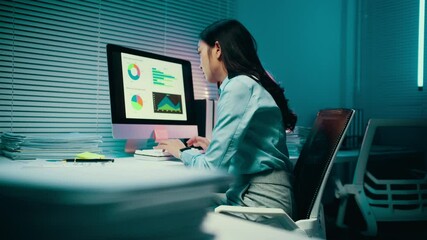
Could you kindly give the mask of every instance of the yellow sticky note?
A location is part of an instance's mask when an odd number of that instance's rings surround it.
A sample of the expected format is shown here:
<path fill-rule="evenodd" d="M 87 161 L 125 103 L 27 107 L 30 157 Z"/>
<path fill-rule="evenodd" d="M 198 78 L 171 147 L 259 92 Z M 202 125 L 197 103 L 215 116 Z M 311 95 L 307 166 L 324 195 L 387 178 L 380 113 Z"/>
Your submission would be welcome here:
<path fill-rule="evenodd" d="M 104 159 L 105 157 L 105 155 L 95 154 L 97 153 L 86 152 L 82 152 L 84 153 L 77 154 L 76 157 L 78 159 Z"/>

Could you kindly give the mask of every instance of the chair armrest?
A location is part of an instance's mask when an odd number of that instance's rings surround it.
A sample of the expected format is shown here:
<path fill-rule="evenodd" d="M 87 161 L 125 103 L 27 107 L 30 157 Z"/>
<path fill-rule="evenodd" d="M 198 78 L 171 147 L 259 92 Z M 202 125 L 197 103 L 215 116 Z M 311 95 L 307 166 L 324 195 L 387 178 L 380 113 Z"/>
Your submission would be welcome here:
<path fill-rule="evenodd" d="M 250 214 L 263 215 L 270 216 L 274 217 L 278 219 L 285 225 L 288 230 L 295 230 L 299 229 L 299 227 L 293 220 L 283 209 L 277 208 L 254 207 L 233 206 L 227 205 L 221 205 L 217 207 L 213 210 L 217 213 L 233 213 Z"/>
<path fill-rule="evenodd" d="M 336 179 L 335 182 L 335 196 L 337 199 L 346 198 L 350 195 L 356 195 L 360 194 L 363 190 L 362 186 L 353 184 L 347 184 L 343 185 L 341 181 L 338 179 Z"/>

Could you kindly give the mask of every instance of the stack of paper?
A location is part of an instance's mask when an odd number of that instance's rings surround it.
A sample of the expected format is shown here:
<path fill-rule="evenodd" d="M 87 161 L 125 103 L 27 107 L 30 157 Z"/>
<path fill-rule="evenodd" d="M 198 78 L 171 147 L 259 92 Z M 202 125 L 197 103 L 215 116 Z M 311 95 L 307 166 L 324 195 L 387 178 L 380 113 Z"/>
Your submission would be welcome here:
<path fill-rule="evenodd" d="M 101 164 L 78 164 L 57 162 L 48 164 L 35 164 L 40 161 L 17 162 L 12 166 L 1 166 L 0 171 L 0 204 L 2 236 L 11 236 L 15 239 L 182 239 L 211 239 L 201 229 L 201 224 L 209 206 L 214 192 L 230 182 L 229 177 L 223 173 L 190 169 L 174 166 L 170 167 L 152 162 L 133 160 L 132 165 L 129 159 L 121 161 L 119 159 L 113 163 Z"/>
<path fill-rule="evenodd" d="M 299 126 L 296 126 L 294 130 L 295 131 L 289 132 L 287 134 L 287 145 L 290 157 L 291 156 L 298 157 L 301 150 L 304 144 L 311 129 L 311 128 Z"/>
<path fill-rule="evenodd" d="M 89 134 L 74 133 L 58 134 L 19 134 L 7 132 L 2 134 L 0 137 L 1 141 L 1 151 L 5 156 L 15 160 L 20 160 L 42 158 L 46 159 L 51 158 L 57 159 L 66 158 L 72 158 L 77 154 L 83 152 L 87 152 L 100 153 L 101 151 L 99 145 L 102 141 L 101 136 Z"/>
<path fill-rule="evenodd" d="M 165 152 L 161 149 L 146 149 L 142 150 L 136 150 L 134 154 L 134 158 L 144 160 L 152 160 L 156 161 L 163 160 L 180 160 L 178 159 L 177 159 L 169 153 Z"/>
<path fill-rule="evenodd" d="M 173 156 L 158 156 L 160 157 L 155 156 L 151 156 L 138 154 L 134 154 L 134 158 L 137 159 L 142 160 L 146 160 L 151 161 L 149 160 L 156 161 L 161 161 L 172 160 L 181 161 Z"/>

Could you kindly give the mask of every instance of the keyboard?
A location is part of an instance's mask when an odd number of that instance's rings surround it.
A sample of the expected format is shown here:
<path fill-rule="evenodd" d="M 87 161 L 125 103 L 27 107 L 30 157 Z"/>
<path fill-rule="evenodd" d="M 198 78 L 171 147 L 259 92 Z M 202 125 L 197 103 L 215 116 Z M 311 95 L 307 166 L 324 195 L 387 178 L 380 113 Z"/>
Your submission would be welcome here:
<path fill-rule="evenodd" d="M 169 152 L 165 151 L 162 149 L 144 149 L 142 150 L 136 150 L 135 153 L 137 155 L 149 156 L 156 157 L 167 157 L 172 156 Z"/>

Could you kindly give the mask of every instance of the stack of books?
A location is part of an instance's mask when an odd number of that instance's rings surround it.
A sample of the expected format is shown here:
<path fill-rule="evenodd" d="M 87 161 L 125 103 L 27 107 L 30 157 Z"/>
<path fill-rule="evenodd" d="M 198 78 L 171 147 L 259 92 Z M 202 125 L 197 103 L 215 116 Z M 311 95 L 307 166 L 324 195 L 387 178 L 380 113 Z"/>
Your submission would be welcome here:
<path fill-rule="evenodd" d="M 74 158 L 78 154 L 84 152 L 100 153 L 101 151 L 99 145 L 102 141 L 101 136 L 90 134 L 73 133 L 57 134 L 18 134 L 10 132 L 7 132 L 0 135 L 1 143 L 1 151 L 3 155 L 11 159 L 16 160 L 45 159 L 55 158 L 54 159 Z"/>
<path fill-rule="evenodd" d="M 126 159 L 104 164 L 80 164 L 57 162 L 51 162 L 40 165 L 40 161 L 31 161 L 24 164 L 10 161 L 10 165 L 3 164 L 0 170 L 0 205 L 2 234 L 17 239 L 179 239 L 186 240 L 213 239 L 201 230 L 201 224 L 212 202 L 214 192 L 230 183 L 230 178 L 226 173 L 175 167 L 168 167 L 148 161 Z"/>
<path fill-rule="evenodd" d="M 287 145 L 289 153 L 290 156 L 294 157 L 298 157 L 303 146 L 311 129 L 311 128 L 299 126 L 296 126 L 293 132 L 287 132 Z"/>

